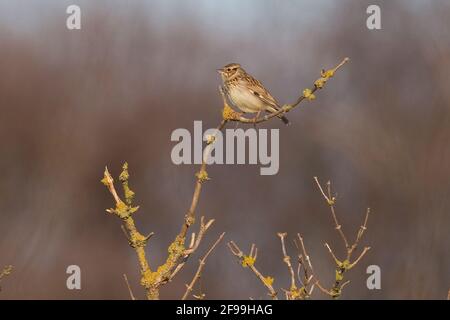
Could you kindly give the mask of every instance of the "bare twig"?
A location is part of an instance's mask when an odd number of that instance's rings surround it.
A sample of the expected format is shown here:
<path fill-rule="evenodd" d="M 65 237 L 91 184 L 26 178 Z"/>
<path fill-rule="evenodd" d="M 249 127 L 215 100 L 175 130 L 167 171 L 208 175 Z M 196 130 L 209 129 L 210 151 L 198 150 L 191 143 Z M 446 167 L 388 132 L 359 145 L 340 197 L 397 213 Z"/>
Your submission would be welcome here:
<path fill-rule="evenodd" d="M 172 281 L 172 280 L 184 266 L 186 263 L 188 259 L 197 249 L 204 235 L 214 221 L 214 219 L 209 220 L 205 225 L 204 221 L 204 217 L 202 215 L 201 220 L 200 227 L 197 237 L 195 233 L 192 233 L 191 240 L 189 247 L 185 250 L 184 251 L 184 256 L 182 260 L 175 268 L 170 276 L 169 275 L 168 281 Z"/>
<path fill-rule="evenodd" d="M 189 209 L 185 216 L 184 222 L 179 233 L 175 239 L 171 246 L 183 246 L 184 248 L 187 231 L 191 225 L 195 222 L 195 214 L 202 188 L 204 182 L 210 180 L 206 170 L 207 160 L 210 155 L 211 148 L 217 134 L 224 129 L 228 120 L 224 119 L 216 129 L 215 133 L 211 138 L 203 153 L 202 163 L 199 170 L 196 175 L 196 181 L 193 195 Z M 200 229 L 197 238 L 193 232 L 191 239 L 191 242 L 188 249 L 179 250 L 167 258 L 166 262 L 161 269 L 166 271 L 155 279 L 155 285 L 159 287 L 159 286 L 172 280 L 184 266 L 188 259 L 197 248 L 203 238 L 204 234 L 213 223 L 214 219 L 209 220 L 205 225 L 204 222 L 204 218 L 202 216 Z"/>
<path fill-rule="evenodd" d="M 339 261 L 332 250 L 328 244 L 329 243 L 325 243 L 325 247 L 327 248 L 329 252 L 336 264 L 336 265 L 340 265 L 341 263 L 341 261 Z"/>
<path fill-rule="evenodd" d="M 201 276 L 201 274 L 206 263 L 206 260 L 211 253 L 223 238 L 225 234 L 226 233 L 222 233 L 219 237 L 206 253 L 203 257 L 203 258 L 199 260 L 199 266 L 192 280 L 189 285 L 186 286 L 186 290 L 182 298 L 182 300 L 186 300 L 189 294 L 191 293 L 196 282 Z"/>
<path fill-rule="evenodd" d="M 367 224 L 370 212 L 370 208 L 367 208 L 366 214 L 363 225 L 362 224 L 359 230 L 358 230 L 356 238 L 353 244 L 350 248 L 347 259 L 350 259 L 353 252 L 357 247 L 364 233 L 367 228 Z"/>
<path fill-rule="evenodd" d="M 303 237 L 299 233 L 297 234 L 299 241 L 299 245 L 294 239 L 294 242 L 299 250 L 299 254 L 298 256 L 299 262 L 297 276 L 303 287 L 307 296 L 311 295 L 314 289 L 314 283 L 308 291 L 308 287 L 315 276 L 314 271 L 311 260 L 307 252 L 304 244 Z M 300 272 L 303 267 L 304 273 L 303 279 L 301 281 Z"/>
<path fill-rule="evenodd" d="M 305 258 L 311 271 L 313 271 L 313 268 L 309 255 L 307 254 L 303 239 L 303 237 L 298 233 L 297 235 L 299 239 L 300 245 L 303 255 Z"/>
<path fill-rule="evenodd" d="M 332 294 L 329 290 L 324 288 L 320 283 L 318 280 L 315 283 L 315 284 L 321 291 L 327 295 L 333 296 L 332 295 Z"/>
<path fill-rule="evenodd" d="M 290 290 L 296 290 L 297 288 L 295 278 L 295 273 L 294 271 L 290 260 L 291 260 L 290 256 L 287 253 L 285 245 L 285 238 L 287 235 L 287 233 L 279 233 L 277 234 L 280 239 L 282 248 L 283 256 L 283 260 L 286 264 L 288 268 L 291 278 L 291 283 Z"/>
<path fill-rule="evenodd" d="M 209 228 L 214 222 L 215 220 L 213 219 L 209 220 L 205 225 L 204 221 L 204 217 L 202 215 L 201 220 L 201 222 L 200 229 L 196 238 L 195 233 L 193 233 L 191 243 L 189 247 L 184 253 L 185 255 L 189 255 L 193 253 L 198 247 L 202 240 L 204 235 Z"/>
<path fill-rule="evenodd" d="M 303 238 L 298 233 L 299 243 L 294 239 L 294 243 L 299 251 L 298 258 L 298 263 L 297 272 L 295 275 L 294 269 L 292 265 L 290 256 L 287 253 L 285 242 L 286 233 L 277 233 L 281 241 L 282 250 L 284 258 L 283 260 L 286 264 L 288 268 L 290 274 L 291 280 L 291 285 L 289 290 L 282 290 L 285 292 L 285 296 L 287 300 L 301 300 L 308 299 L 312 293 L 314 289 L 314 284 L 311 285 L 311 282 L 314 277 L 313 273 L 312 264 L 309 257 L 307 253 L 303 242 Z M 296 275 L 301 287 L 298 287 L 295 280 Z M 300 275 L 302 268 L 303 270 L 303 279 Z"/>
<path fill-rule="evenodd" d="M 361 239 L 366 229 L 370 212 L 369 208 L 367 209 L 364 221 L 357 233 L 354 243 L 350 245 L 338 221 L 334 206 L 336 202 L 336 198 L 332 194 L 330 181 L 327 182 L 327 195 L 324 191 L 317 177 L 313 177 L 320 191 L 330 208 L 332 217 L 335 224 L 335 228 L 340 235 L 344 243 L 346 250 L 346 258 L 341 261 L 335 254 L 329 245 L 326 242 L 325 245 L 333 259 L 336 265 L 336 277 L 335 282 L 332 288 L 328 290 L 324 289 L 328 294 L 334 298 L 338 298 L 341 294 L 343 287 L 349 283 L 349 281 L 343 282 L 344 278 L 344 273 L 354 267 L 370 249 L 370 247 L 365 247 L 359 256 L 352 263 L 351 261 L 352 255 L 358 246 Z M 316 283 L 321 290 L 323 289 L 317 281 Z"/>
<path fill-rule="evenodd" d="M 203 161 L 201 165 L 200 170 L 196 175 L 197 179 L 193 195 L 190 206 L 185 218 L 185 221 L 178 236 L 185 237 L 187 230 L 193 222 L 194 224 L 196 207 L 197 207 L 201 191 L 203 183 L 209 179 L 206 170 L 206 160 L 209 155 L 209 148 L 207 147 L 204 151 Z M 220 124 L 216 129 L 216 133 L 220 132 L 225 126 L 228 120 L 223 120 Z M 214 141 L 208 145 L 211 146 Z"/>
<path fill-rule="evenodd" d="M 370 247 L 364 247 L 363 251 L 361 253 L 357 259 L 355 259 L 355 261 L 348 266 L 348 269 L 350 269 L 354 267 L 362 258 L 367 252 L 369 249 L 370 251 Z"/>
<path fill-rule="evenodd" d="M 126 274 L 123 274 L 124 280 L 127 286 L 130 296 L 131 300 L 136 300 L 136 299 L 133 293 L 130 285 Z"/>
<path fill-rule="evenodd" d="M 345 281 L 345 282 L 341 284 L 340 288 L 341 292 L 345 286 L 350 283 L 350 280 L 349 280 Z"/>
<path fill-rule="evenodd" d="M 336 230 L 338 231 L 344 243 L 347 250 L 350 248 L 349 245 L 348 241 L 342 229 L 342 227 L 339 223 L 334 209 L 334 206 L 336 199 L 335 197 L 331 196 L 330 182 L 329 181 L 327 182 L 328 190 L 328 196 L 324 193 L 323 189 L 319 182 L 317 177 L 314 177 L 314 179 L 326 201 L 330 208 L 335 225 Z"/>

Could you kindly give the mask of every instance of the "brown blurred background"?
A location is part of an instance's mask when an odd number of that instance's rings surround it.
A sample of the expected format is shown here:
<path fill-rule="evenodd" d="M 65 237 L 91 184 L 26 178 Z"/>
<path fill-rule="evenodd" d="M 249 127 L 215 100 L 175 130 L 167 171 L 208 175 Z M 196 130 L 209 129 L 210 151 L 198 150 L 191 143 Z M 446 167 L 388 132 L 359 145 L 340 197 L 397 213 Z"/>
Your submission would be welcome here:
<path fill-rule="evenodd" d="M 286 128 L 276 120 L 261 127 L 280 127 L 280 172 L 274 176 L 259 176 L 259 166 L 230 165 L 209 167 L 209 175 L 214 179 L 205 186 L 197 213 L 217 220 L 198 253 L 174 282 L 162 288 L 161 298 L 180 298 L 197 265 L 197 258 L 223 230 L 246 251 L 254 241 L 260 250 L 257 264 L 263 273 L 274 276 L 276 287 L 288 287 L 289 279 L 276 233 L 285 230 L 291 238 L 301 231 L 322 284 L 331 285 L 334 276 L 333 263 L 322 243 L 330 242 L 339 254 L 343 252 L 326 205 L 313 182 L 313 176 L 331 181 L 338 194 L 337 211 L 346 232 L 353 237 L 369 205 L 373 213 L 363 243 L 373 248 L 348 277 L 352 282 L 344 291 L 343 299 L 405 298 L 444 299 L 450 286 L 450 90 L 450 1 L 434 1 L 214 1 L 4 1 L 0 1 L 0 169 L 0 266 L 14 264 L 14 273 L 2 282 L 1 299 L 81 299 L 129 299 L 122 275 L 127 272 L 136 295 L 143 299 L 135 254 L 124 238 L 117 218 L 104 213 L 114 202 L 100 181 L 105 164 L 116 176 L 124 159 L 131 163 L 131 185 L 142 208 L 135 218 L 142 232 L 156 232 L 147 249 L 151 266 L 162 263 L 168 245 L 178 231 L 192 196 L 196 166 L 172 165 L 170 133 L 178 127 L 192 130 L 193 120 L 203 120 L 204 127 L 214 127 L 220 119 L 221 99 L 216 89 L 220 82 L 214 69 L 230 62 L 239 62 L 266 85 L 282 104 L 292 101 L 317 78 L 321 68 L 333 66 L 347 55 L 352 61 L 333 78 L 313 103 L 306 103 L 289 115 L 292 125 Z M 237 264 L 223 242 L 210 258 L 200 284 L 208 299 L 266 298 L 266 292 L 254 276 Z M 82 8 L 82 30 L 69 32 L 65 26 L 67 5 L 76 4 Z M 82 269 L 82 291 L 69 291 L 66 287 L 66 266 L 77 263 Z M 367 5 L 379 4 L 382 11 L 382 30 L 372 32 L 366 28 Z M 373 264 L 381 266 L 382 290 L 366 289 L 366 266 Z M 296 253 L 289 240 L 289 252 Z M 325 298 L 317 291 L 314 298 Z"/>

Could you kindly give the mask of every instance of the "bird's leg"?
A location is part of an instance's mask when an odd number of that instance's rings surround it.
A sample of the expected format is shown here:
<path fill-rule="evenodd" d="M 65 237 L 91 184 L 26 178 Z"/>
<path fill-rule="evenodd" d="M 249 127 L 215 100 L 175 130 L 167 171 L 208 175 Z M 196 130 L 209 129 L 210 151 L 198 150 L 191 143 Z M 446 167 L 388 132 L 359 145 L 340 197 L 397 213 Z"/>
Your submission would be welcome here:
<path fill-rule="evenodd" d="M 236 130 L 238 128 L 240 121 L 236 121 L 236 124 L 234 130 Z M 238 113 L 240 117 L 241 116 L 245 116 L 247 114 L 244 112 L 240 112 L 242 113 Z"/>
<path fill-rule="evenodd" d="M 261 109 L 260 112 L 259 110 L 253 120 L 253 124 L 256 129 L 256 122 L 259 117 L 261 113 Z"/>

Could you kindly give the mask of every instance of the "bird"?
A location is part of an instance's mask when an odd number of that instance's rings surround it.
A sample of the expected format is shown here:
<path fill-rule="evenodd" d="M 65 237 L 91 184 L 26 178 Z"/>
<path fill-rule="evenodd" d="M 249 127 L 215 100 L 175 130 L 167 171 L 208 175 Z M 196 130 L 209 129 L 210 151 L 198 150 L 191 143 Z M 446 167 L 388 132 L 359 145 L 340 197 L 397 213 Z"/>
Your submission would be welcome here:
<path fill-rule="evenodd" d="M 230 63 L 217 70 L 221 76 L 223 83 L 224 91 L 225 95 L 232 105 L 236 107 L 245 113 L 257 113 L 254 119 L 255 123 L 261 112 L 265 111 L 270 113 L 274 113 L 282 109 L 275 99 L 263 85 L 263 84 L 245 71 L 239 63 Z M 290 122 L 284 115 L 280 114 L 278 116 L 286 125 Z"/>

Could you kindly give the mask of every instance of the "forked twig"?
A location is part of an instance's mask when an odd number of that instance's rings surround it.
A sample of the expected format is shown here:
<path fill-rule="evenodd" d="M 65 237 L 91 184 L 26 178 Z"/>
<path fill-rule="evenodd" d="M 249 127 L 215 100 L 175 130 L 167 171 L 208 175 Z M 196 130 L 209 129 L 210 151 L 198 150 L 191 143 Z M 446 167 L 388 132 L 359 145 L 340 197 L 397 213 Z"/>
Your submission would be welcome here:
<path fill-rule="evenodd" d="M 219 237 L 206 253 L 203 257 L 203 258 L 199 260 L 199 266 L 192 280 L 189 285 L 186 285 L 186 290 L 182 298 L 182 300 L 186 300 L 188 296 L 192 291 L 194 286 L 197 281 L 201 276 L 201 274 L 206 263 L 206 260 L 211 253 L 216 247 L 224 237 L 225 233 L 222 233 Z"/>
<path fill-rule="evenodd" d="M 277 293 L 273 287 L 271 281 L 267 281 L 271 278 L 264 277 L 260 271 L 253 265 L 256 260 L 257 251 L 255 246 L 253 243 L 249 256 L 246 256 L 238 246 L 232 241 L 228 242 L 228 246 L 233 255 L 236 256 L 244 267 L 248 267 L 257 277 L 269 291 L 269 295 L 272 299 L 277 300 Z"/>
<path fill-rule="evenodd" d="M 345 272 L 353 268 L 363 257 L 370 249 L 370 247 L 364 247 L 361 253 L 353 262 L 351 261 L 352 255 L 358 246 L 361 239 L 366 229 L 370 212 L 370 208 L 367 209 L 363 224 L 360 227 L 357 233 L 354 243 L 350 245 L 344 232 L 343 231 L 341 226 L 338 221 L 334 206 L 336 202 L 336 197 L 332 196 L 331 187 L 331 182 L 327 181 L 327 195 L 324 191 L 317 177 L 313 177 L 322 195 L 330 208 L 331 213 L 335 226 L 343 241 L 346 249 L 346 258 L 341 261 L 335 254 L 329 245 L 325 242 L 325 246 L 328 250 L 336 265 L 336 277 L 335 282 L 332 288 L 328 290 L 323 288 L 318 281 L 316 283 L 322 291 L 327 293 L 334 298 L 340 297 L 343 287 L 349 283 L 349 281 L 343 282 Z"/>
<path fill-rule="evenodd" d="M 287 252 L 285 245 L 285 238 L 287 234 L 288 233 L 279 233 L 277 234 L 280 239 L 282 248 L 283 256 L 283 260 L 287 266 L 290 274 L 291 279 L 291 283 L 290 290 L 296 290 L 297 288 L 295 278 L 295 273 L 292 266 L 291 261 L 291 259 Z"/>

